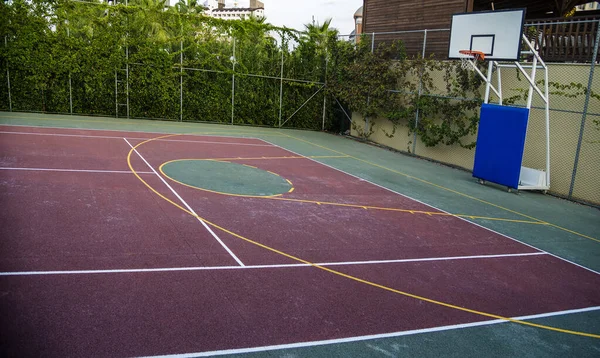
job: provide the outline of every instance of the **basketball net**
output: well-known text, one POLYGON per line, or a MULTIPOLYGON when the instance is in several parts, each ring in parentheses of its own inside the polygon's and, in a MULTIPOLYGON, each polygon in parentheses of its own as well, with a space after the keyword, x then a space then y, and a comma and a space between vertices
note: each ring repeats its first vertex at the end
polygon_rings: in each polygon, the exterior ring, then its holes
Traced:
POLYGON ((486 58, 484 53, 479 51, 465 50, 460 50, 459 53, 460 54, 461 66, 464 70, 474 71, 474 65, 471 64, 471 61, 482 61, 486 58))

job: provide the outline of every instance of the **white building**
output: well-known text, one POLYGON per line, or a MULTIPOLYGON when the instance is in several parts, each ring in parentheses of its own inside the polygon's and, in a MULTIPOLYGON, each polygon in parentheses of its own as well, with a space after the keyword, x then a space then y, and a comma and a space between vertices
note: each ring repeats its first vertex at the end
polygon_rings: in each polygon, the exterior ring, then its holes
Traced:
POLYGON ((234 6, 229 8, 225 7, 225 0, 208 0, 204 3, 207 8, 205 14, 212 17, 226 19, 238 20, 252 16, 259 17, 264 17, 264 5, 261 1, 255 0, 250 0, 250 6, 246 8, 242 7, 237 7, 237 1, 234 6))
POLYGON ((578 11, 598 10, 600 9, 600 4, 598 1, 594 1, 586 4, 580 5, 576 7, 578 11))

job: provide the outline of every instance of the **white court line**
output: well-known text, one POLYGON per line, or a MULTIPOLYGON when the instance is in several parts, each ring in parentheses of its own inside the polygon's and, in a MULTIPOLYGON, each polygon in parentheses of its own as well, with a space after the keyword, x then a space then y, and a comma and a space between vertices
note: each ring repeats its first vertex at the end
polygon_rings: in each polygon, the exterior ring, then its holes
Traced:
MULTIPOLYGON (((4 170, 27 171, 38 171, 61 172, 71 172, 94 173, 108 173, 129 174, 134 174, 129 170, 120 171, 116 170, 97 170, 75 169, 49 168, 37 168, 15 167, 0 167, 0 170, 4 170)), ((145 172, 141 171, 137 174, 153 174, 153 172, 145 172)))
POLYGON ((245 266, 241 260, 237 257, 213 231, 195 212, 179 194, 168 184, 162 176, 158 174, 155 170, 137 150, 126 138, 123 138, 127 143, 133 150, 146 164, 152 171, 170 190, 186 207, 206 229, 221 245, 232 257, 240 266, 245 266))
MULTIPOLYGON (((34 135, 43 136, 69 137, 84 138, 114 139, 122 139, 122 136, 105 136, 83 135, 69 134, 47 133, 26 132, 6 131, 0 131, 0 134, 34 135)), ((272 147, 272 145, 266 144, 241 143, 237 142, 225 142, 196 140, 188 140, 166 139, 158 139, 154 141, 173 142, 195 143, 206 144, 236 145, 243 146, 272 147)), ((152 138, 145 138, 131 137, 127 136, 127 138, 137 140, 147 140, 152 138)), ((203 135, 206 137, 210 137, 212 135, 203 135)), ((187 135, 185 134, 176 134, 179 135, 187 135)), ((256 139, 254 138, 246 138, 249 139, 256 139)))
POLYGON ((33 271, 9 272, 0 272, 0 276, 23 276, 46 275, 94 274, 133 273, 160 272, 195 271, 228 270, 251 269, 265 269, 284 268, 321 266, 337 266, 360 265, 378 264, 401 263, 432 261, 443 261, 456 260, 479 259, 498 258, 531 256, 548 255, 543 252, 535 252, 534 253, 504 254, 467 256, 443 257, 424 258, 408 259, 382 260, 360 261, 338 262, 317 263, 313 265, 301 263, 297 264, 280 264, 258 265, 236 266, 215 266, 193 267, 160 268, 142 269, 117 269, 95 270, 33 271))
MULTIPOLYGON (((356 342, 420 334, 453 330, 460 329, 493 325, 510 322, 505 320, 496 319, 485 321, 468 323, 435 327, 431 328, 420 329, 388 333, 368 335, 325 340, 304 342, 276 345, 257 347, 234 349, 178 354, 147 356, 141 358, 188 358, 249 353, 270 351, 274 350, 291 349, 356 342)), ((515 317, 511 318, 520 321, 573 314, 582 313, 600 310, 600 306, 568 310, 539 314, 515 317)))
MULTIPOLYGON (((112 129, 75 128, 67 127, 45 126, 19 125, 15 124, 6 124, 0 123, 0 127, 4 126, 9 127, 14 127, 44 129, 56 129, 67 130, 92 131, 119 132, 120 134, 127 133, 154 134, 158 134, 165 135, 169 134, 186 135, 200 137, 206 137, 235 138, 258 139, 253 135, 265 135, 269 136, 269 134, 262 132, 251 134, 250 133, 246 134, 245 133, 234 135, 210 134, 185 133, 173 132, 163 132, 141 131, 132 130, 112 129)), ((7 117, 0 116, 0 120, 7 117)), ((231 128, 230 124, 225 126, 231 128)), ((16 117, 10 117, 12 118, 21 119, 16 117)), ((130 125, 135 123, 126 123, 130 125)), ((207 131, 213 130, 208 128, 207 131)), ((277 136, 282 135, 278 133, 277 136)), ((214 124, 218 126, 220 124, 214 124)), ((122 139, 122 136, 118 137, 122 139)))
POLYGON ((290 153, 300 156, 324 166, 332 169, 357 179, 368 183, 393 193, 414 201, 449 215, 486 230, 514 241, 549 255, 566 262, 584 269, 594 273, 600 275, 600 272, 574 262, 524 242, 502 233, 468 220, 464 217, 456 216, 449 212, 419 200, 413 198, 409 196, 391 189, 368 180, 321 162, 315 159, 303 155, 260 138, 255 138, 269 144, 270 144, 290 153))

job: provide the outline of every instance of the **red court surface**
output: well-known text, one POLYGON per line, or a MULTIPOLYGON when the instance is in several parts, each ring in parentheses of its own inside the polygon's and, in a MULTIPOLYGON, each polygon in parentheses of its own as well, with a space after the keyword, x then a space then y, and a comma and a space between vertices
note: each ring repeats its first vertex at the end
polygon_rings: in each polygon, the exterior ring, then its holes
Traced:
POLYGON ((600 306, 600 275, 482 227, 256 138, 178 135, 142 144, 131 155, 131 165, 148 187, 130 171, 127 160, 131 148, 124 138, 134 145, 161 134, 0 126, 0 237, 0 305, 4 315, 0 340, 3 356, 139 356, 213 351, 335 339, 472 323, 492 318, 402 294, 407 293, 465 308, 506 317, 516 317, 600 306), (220 158, 274 172, 293 183, 293 191, 274 198, 230 196, 189 187, 165 178, 158 170, 163 163, 178 159, 214 159, 220 158), (160 197, 157 193, 181 206, 189 205, 204 223, 160 197), (337 271, 331 272, 305 264, 309 261, 337 271), (399 294, 371 284, 403 291, 399 294))

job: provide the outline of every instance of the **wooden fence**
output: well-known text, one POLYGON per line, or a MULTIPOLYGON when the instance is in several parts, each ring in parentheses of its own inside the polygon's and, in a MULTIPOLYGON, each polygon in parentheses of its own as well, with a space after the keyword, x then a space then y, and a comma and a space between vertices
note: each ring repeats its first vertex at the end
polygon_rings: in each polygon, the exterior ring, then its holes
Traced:
MULTIPOLYGON (((523 31, 539 52, 546 62, 565 63, 591 63, 600 22, 600 16, 590 16, 586 17, 538 19, 527 20, 523 31)), ((438 59, 443 60, 447 58, 450 30, 445 28, 429 30, 412 30, 391 32, 369 33, 363 34, 365 41, 371 42, 375 41, 374 48, 383 43, 388 43, 395 40, 401 40, 409 57, 425 55, 426 57, 433 56, 438 59)), ((597 56, 597 61, 600 61, 600 56, 597 56)))
POLYGON ((543 59, 548 62, 575 62, 588 63, 592 61, 596 36, 599 27, 600 17, 578 17, 576 18, 562 18, 531 20, 527 21, 524 30, 527 37, 531 40, 543 59))

